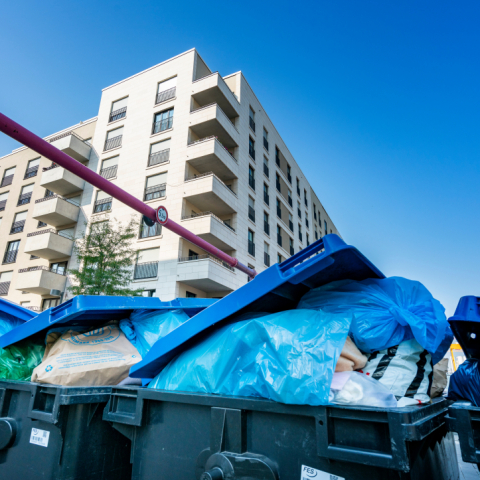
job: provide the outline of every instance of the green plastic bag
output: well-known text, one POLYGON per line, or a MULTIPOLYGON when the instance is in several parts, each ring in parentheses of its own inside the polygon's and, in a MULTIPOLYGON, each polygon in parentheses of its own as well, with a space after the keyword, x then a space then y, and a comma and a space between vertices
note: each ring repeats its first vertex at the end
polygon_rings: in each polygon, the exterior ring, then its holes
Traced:
POLYGON ((25 340, 4 348, 0 348, 0 379, 30 381, 32 373, 35 367, 39 365, 42 361, 45 349, 45 345, 41 343, 36 343, 29 340, 25 340))

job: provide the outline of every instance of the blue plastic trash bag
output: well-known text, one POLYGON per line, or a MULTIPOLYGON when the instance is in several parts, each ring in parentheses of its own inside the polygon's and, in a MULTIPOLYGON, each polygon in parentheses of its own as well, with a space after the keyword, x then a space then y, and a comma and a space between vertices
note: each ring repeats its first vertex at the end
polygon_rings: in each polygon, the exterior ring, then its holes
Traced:
POLYGON ((475 407, 480 407, 480 360, 476 359, 466 359, 450 377, 450 381, 448 389, 448 398, 455 401, 460 400, 465 400, 470 401, 475 407))
POLYGON ((14 317, 8 314, 1 312, 0 313, 0 336, 2 336, 12 330, 16 327, 25 323, 25 322, 14 317))
POLYGON ((121 320, 119 326, 130 342, 136 347, 142 358, 144 358, 155 342, 169 333, 190 318, 183 310, 179 309, 163 311, 139 310, 132 313, 129 319, 121 320))
POLYGON ((261 397, 288 404, 298 404, 321 405, 328 404, 330 388, 336 363, 346 340, 352 317, 347 314, 331 314, 313 310, 291 310, 273 314, 251 313, 240 316, 234 323, 221 328, 199 343, 172 360, 160 374, 150 383, 149 388, 228 395, 261 397))
POLYGON ((393 277, 384 279, 367 279, 360 282, 346 280, 334 282, 309 291, 300 301, 297 308, 321 309, 326 312, 341 313, 351 312, 353 316, 350 334, 359 349, 367 353, 383 350, 400 344, 401 342, 415 338, 422 347, 432 354, 433 362, 437 363, 444 355, 453 340, 453 336, 442 306, 421 283, 399 277, 393 277))

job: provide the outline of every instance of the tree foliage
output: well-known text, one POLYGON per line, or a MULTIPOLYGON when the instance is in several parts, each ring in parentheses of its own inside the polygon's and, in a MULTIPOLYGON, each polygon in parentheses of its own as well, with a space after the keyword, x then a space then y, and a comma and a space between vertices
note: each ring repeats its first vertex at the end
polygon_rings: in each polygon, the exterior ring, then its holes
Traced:
POLYGON ((133 277, 132 267, 135 260, 136 252, 132 246, 132 242, 137 237, 139 225, 133 217, 128 224, 123 224, 109 221, 86 224, 84 235, 76 239, 74 249, 79 265, 79 269, 69 269, 69 273, 73 278, 73 284, 67 288, 73 295, 111 295, 136 296, 141 294, 142 290, 129 288, 133 277))

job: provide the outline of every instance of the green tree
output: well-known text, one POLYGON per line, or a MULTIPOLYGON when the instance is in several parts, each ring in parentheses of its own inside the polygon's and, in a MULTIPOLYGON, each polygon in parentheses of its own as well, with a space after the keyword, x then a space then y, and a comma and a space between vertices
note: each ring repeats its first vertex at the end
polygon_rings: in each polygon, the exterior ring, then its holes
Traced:
POLYGON ((79 265, 78 269, 68 269, 74 284, 68 287, 69 292, 75 295, 110 295, 137 296, 141 294, 142 290, 129 288, 133 274, 132 269, 135 259, 136 253, 132 246, 132 241, 137 237, 139 225, 133 217, 128 224, 124 224, 106 221, 86 224, 84 235, 76 239, 74 246, 74 251, 79 265))

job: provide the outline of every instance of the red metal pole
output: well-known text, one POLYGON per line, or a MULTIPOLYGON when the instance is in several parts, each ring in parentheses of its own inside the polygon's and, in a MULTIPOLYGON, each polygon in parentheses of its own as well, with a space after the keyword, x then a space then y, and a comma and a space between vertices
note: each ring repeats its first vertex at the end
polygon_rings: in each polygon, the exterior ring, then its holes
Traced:
MULTIPOLYGON (((12 120, 0 112, 0 131, 9 136, 48 159, 71 172, 152 220, 157 223, 156 210, 106 179, 97 174, 54 146, 12 120)), ((235 258, 230 256, 191 232, 172 220, 168 219, 162 225, 182 237, 233 267, 254 278, 257 272, 242 264, 235 258)))

